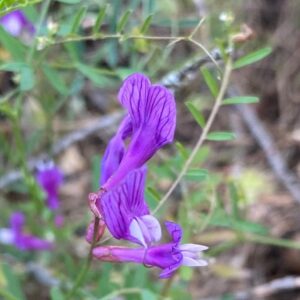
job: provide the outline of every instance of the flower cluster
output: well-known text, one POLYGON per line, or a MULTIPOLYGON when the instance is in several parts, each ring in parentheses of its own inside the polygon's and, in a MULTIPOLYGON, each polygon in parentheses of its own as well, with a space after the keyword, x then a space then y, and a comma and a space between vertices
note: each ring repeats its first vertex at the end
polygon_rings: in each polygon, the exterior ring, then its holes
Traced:
MULTIPOLYGON (((50 242, 24 232, 25 216, 22 212, 16 211, 10 217, 10 228, 0 228, 0 243, 13 245, 21 251, 44 250, 52 250, 54 245, 50 242)), ((63 216, 56 213, 59 207, 58 190, 63 181, 63 172, 52 162, 46 162, 39 165, 36 175, 36 180, 45 194, 47 208, 55 213, 55 225, 60 228, 63 224, 63 216)))
MULTIPOLYGON (((115 246, 100 246, 93 249, 93 256, 101 261, 122 262, 133 262, 161 268, 160 278, 168 278, 180 265, 193 266, 203 266, 207 264, 205 260, 201 259, 201 252, 208 248, 200 245, 188 244, 181 245, 182 229, 178 224, 171 222, 164 223, 173 241, 166 244, 157 244, 161 238, 161 228, 157 219, 151 214, 144 197, 145 184, 147 169, 145 164, 162 146, 173 141, 176 122, 176 111, 175 100, 171 92, 161 85, 152 85, 150 81, 146 76, 137 73, 128 77, 124 82, 119 93, 119 100, 121 104, 128 112, 114 137, 110 140, 104 155, 101 168, 102 172, 100 182, 101 187, 97 193, 90 193, 89 198, 90 209, 101 222, 95 238, 100 239, 106 226, 114 238, 126 240, 139 245, 139 248, 131 248, 115 246)), ((91 224, 88 229, 86 239, 91 242, 95 224, 91 224)))

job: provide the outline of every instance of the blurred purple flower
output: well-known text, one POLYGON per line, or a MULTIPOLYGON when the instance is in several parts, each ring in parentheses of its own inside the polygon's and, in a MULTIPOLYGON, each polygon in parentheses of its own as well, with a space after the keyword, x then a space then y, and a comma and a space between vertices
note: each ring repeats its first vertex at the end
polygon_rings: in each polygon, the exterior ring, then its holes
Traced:
POLYGON ((201 258, 202 253, 200 253, 208 248, 205 246, 193 244, 187 244, 179 245, 182 237, 182 229, 178 224, 171 222, 165 222, 167 229, 172 238, 172 242, 147 248, 130 248, 114 246, 98 247, 94 248, 93 252, 93 256, 102 261, 117 262, 132 262, 142 264, 149 266, 155 266, 161 268, 160 278, 168 278, 182 265, 191 267, 206 266, 207 262, 201 258))
POLYGON ((125 179, 117 186, 105 193, 103 195, 100 200, 98 198, 96 205, 102 216, 111 234, 117 239, 123 239, 140 244, 146 247, 160 240, 161 236, 161 228, 159 223, 155 217, 151 216, 147 205, 144 198, 144 193, 146 174, 146 166, 133 171, 127 175, 125 179))
POLYGON ((133 170, 142 167, 155 153, 160 148, 173 140, 176 122, 176 110, 174 97, 170 91, 161 85, 152 85, 149 79, 143 74, 136 73, 125 79, 119 93, 119 99, 123 107, 128 110, 128 114, 123 121, 117 133, 110 142, 106 150, 102 163, 102 178, 101 182, 103 190, 108 190, 119 184, 125 177, 129 173, 133 170), (126 150, 124 140, 130 136, 131 140, 126 150))
POLYGON ((55 166, 53 162, 47 162, 49 163, 44 163, 38 166, 38 171, 36 175, 36 178, 39 184, 46 194, 47 198, 47 204, 50 210, 55 210, 59 208, 58 190, 60 186, 63 182, 63 174, 61 170, 56 166, 55 166))
POLYGON ((7 32, 14 36, 20 36, 23 31, 26 30, 33 34, 35 30, 33 25, 27 18, 23 12, 19 10, 18 10, 11 12, 0 18, 0 24, 4 27, 7 32))
POLYGON ((24 251, 29 250, 50 250, 53 248, 53 244, 51 242, 44 240, 32 235, 24 233, 23 229, 25 222, 25 216, 20 212, 16 212, 11 215, 10 222, 10 228, 6 228, 0 229, 0 242, 7 244, 12 244, 20 250, 24 251))
POLYGON ((64 217, 61 215, 56 215, 54 219, 54 223, 57 228, 59 228, 63 227, 64 223, 64 217))

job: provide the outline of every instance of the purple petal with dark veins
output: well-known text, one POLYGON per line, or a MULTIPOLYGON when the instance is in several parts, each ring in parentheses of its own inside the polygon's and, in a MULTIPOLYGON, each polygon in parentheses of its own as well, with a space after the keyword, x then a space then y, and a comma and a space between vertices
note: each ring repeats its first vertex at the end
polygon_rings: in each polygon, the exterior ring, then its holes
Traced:
POLYGON ((144 165, 155 153, 160 148, 173 140, 176 123, 176 109, 174 97, 170 91, 164 87, 159 85, 151 85, 150 81, 146 76, 137 73, 130 76, 124 81, 119 93, 119 98, 122 105, 127 109, 130 116, 133 128, 132 137, 118 169, 103 186, 107 190, 118 184, 129 172, 144 165))
POLYGON ((117 133, 110 141, 105 151, 101 164, 101 173, 100 186, 102 186, 111 176, 118 168, 125 152, 125 147, 124 140, 130 135, 132 131, 132 127, 130 117, 126 116, 122 122, 117 133))
POLYGON ((115 238, 120 239, 126 239, 145 246, 156 240, 158 236, 160 228, 157 228, 157 223, 147 217, 149 214, 149 210, 144 199, 144 190, 146 174, 146 168, 142 167, 129 173, 120 185, 103 194, 97 203, 100 212, 104 219, 108 229, 115 238))

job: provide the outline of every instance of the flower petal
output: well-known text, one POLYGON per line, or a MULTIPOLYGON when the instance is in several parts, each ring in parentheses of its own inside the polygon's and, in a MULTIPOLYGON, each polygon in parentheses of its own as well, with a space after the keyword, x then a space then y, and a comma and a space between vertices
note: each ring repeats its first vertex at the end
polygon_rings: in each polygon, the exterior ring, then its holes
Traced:
POLYGON ((179 244, 180 240, 181 242, 182 234, 182 229, 180 225, 176 223, 168 221, 165 222, 165 223, 167 230, 172 238, 172 240, 175 244, 179 244))
POLYGON ((140 225, 138 221, 135 219, 133 219, 130 224, 129 229, 130 235, 138 241, 139 241, 142 246, 147 247, 147 244, 145 240, 145 234, 147 234, 140 225))
POLYGON ((149 233, 150 237, 150 244, 154 242, 158 242, 161 238, 162 234, 161 227, 159 222, 154 216, 150 215, 145 215, 139 218, 145 225, 149 233))
POLYGON ((127 109, 130 116, 133 128, 131 141, 117 171, 102 188, 109 189, 118 184, 131 171, 144 165, 155 153, 159 148, 173 140, 176 122, 176 112, 175 101, 172 93, 163 86, 155 85, 151 86, 150 80, 145 76, 141 74, 133 74, 124 81, 119 93, 119 99, 123 106, 127 109))
POLYGON ((103 194, 102 198, 98 201, 99 209, 111 234, 118 239, 125 239, 145 245, 145 240, 143 240, 143 232, 137 221, 133 222, 133 219, 149 213, 149 210, 144 199, 144 189, 146 173, 146 168, 144 167, 131 172, 117 187, 116 187, 103 194))
POLYGON ((14 233, 11 229, 7 228, 0 228, 0 243, 5 244, 13 244, 15 237, 14 233))
POLYGON ((136 73, 131 75, 125 79, 121 88, 118 96, 121 103, 125 108, 127 108, 129 113, 131 117, 134 130, 138 128, 143 121, 145 117, 145 109, 143 106, 144 101, 147 99, 148 94, 148 90, 151 85, 150 80, 142 74, 136 73))
POLYGON ((195 244, 183 244, 179 246, 179 249, 182 251, 187 251, 196 253, 207 250, 208 248, 207 246, 195 244))
POLYGON ((38 166, 38 171, 36 175, 36 178, 39 184, 46 194, 47 196, 47 203, 48 207, 52 210, 55 210, 59 208, 58 190, 63 181, 63 174, 61 170, 56 166, 54 164, 51 160, 50 162, 46 162, 38 166))
POLYGON ((182 263, 182 265, 190 267, 195 267, 206 266, 208 265, 207 261, 199 259, 199 260, 194 259, 189 257, 183 256, 182 263))
POLYGON ((22 235, 15 244, 17 248, 18 248, 21 250, 50 250, 53 248, 53 244, 50 242, 31 235, 22 235))
POLYGON ((10 224, 11 228, 15 235, 16 236, 20 235, 22 233, 24 224, 25 224, 25 217, 23 213, 17 211, 12 214, 10 218, 10 224))
POLYGON ((123 157, 125 151, 125 147, 124 140, 131 134, 132 130, 132 126, 131 121, 129 116, 126 116, 123 120, 116 135, 111 139, 105 151, 101 164, 101 174, 100 185, 103 185, 112 175, 118 168, 123 157))
POLYGON ((176 270, 181 266, 182 262, 181 258, 179 261, 172 265, 166 268, 160 273, 159 278, 167 278, 171 277, 176 270))

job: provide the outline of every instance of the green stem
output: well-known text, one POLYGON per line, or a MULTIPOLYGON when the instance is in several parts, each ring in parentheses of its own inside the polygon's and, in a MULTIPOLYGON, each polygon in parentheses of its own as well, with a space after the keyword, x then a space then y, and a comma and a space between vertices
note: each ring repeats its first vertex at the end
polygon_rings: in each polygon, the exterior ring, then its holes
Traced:
POLYGON ((41 31, 41 28, 46 17, 48 10, 50 6, 51 0, 44 0, 43 3, 41 11, 40 18, 38 24, 36 28, 36 32, 34 41, 28 53, 27 60, 27 61, 30 65, 33 60, 37 47, 38 43, 38 39, 36 38, 40 35, 41 31))
POLYGON ((232 65, 231 58, 228 58, 225 68, 224 74, 221 86, 213 107, 209 117, 203 130, 192 152, 182 168, 182 169, 178 176, 172 185, 156 207, 153 211, 153 214, 156 214, 161 207, 162 207, 174 190, 188 170, 193 161, 202 145, 206 139, 207 135, 218 112, 222 104, 223 99, 229 82, 230 75, 232 70, 232 65))
POLYGON ((87 273, 90 267, 92 261, 93 255, 92 253, 95 246, 97 242, 97 233, 99 229, 99 221, 100 221, 98 217, 95 217, 94 229, 93 234, 93 241, 92 241, 88 256, 84 265, 77 277, 73 286, 71 290, 66 297, 66 300, 73 299, 74 294, 75 294, 78 289, 83 283, 87 273))

